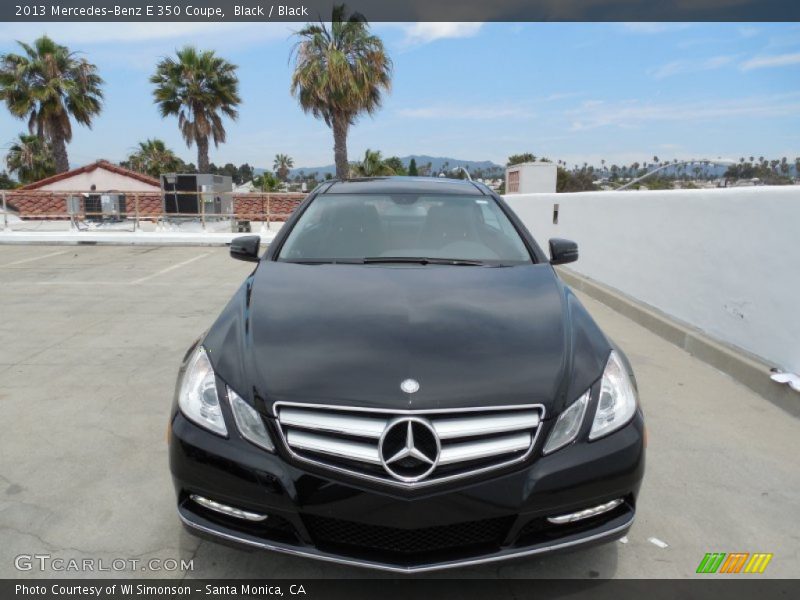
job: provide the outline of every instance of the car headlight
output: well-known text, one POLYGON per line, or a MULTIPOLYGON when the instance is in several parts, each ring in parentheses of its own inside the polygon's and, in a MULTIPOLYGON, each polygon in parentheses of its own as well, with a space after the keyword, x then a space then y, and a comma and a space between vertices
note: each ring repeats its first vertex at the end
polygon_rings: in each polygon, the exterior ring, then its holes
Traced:
POLYGON ((543 449, 543 454, 548 454, 565 446, 575 440, 580 430, 589 400, 590 396, 590 390, 587 390, 582 396, 560 414, 553 428, 543 449))
POLYGON ((626 425, 634 416, 637 405, 636 392, 630 377, 617 352, 611 351, 602 379, 597 407, 588 439, 593 440, 606 435, 626 425))
POLYGON ((234 391, 228 386, 228 396, 233 415, 238 429, 244 438, 250 442, 268 451, 273 452, 275 448, 267 431, 260 414, 234 391))
POLYGON ((185 416, 196 424, 222 436, 227 436, 227 431, 220 404, 216 386, 215 375, 207 354, 202 346, 198 345, 193 352, 189 360, 181 382, 178 399, 179 407, 185 416))

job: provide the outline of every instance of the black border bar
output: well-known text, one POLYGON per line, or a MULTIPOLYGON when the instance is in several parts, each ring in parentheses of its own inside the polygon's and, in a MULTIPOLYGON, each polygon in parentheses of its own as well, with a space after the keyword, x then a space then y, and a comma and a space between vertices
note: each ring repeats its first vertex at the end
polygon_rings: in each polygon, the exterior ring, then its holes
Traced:
POLYGON ((795 0, 229 0, 1 0, 0 5, 0 21, 16 22, 304 22, 329 18, 332 6, 344 1, 350 10, 360 12, 371 22, 441 22, 452 21, 475 22, 491 21, 510 22, 570 21, 591 22, 739 22, 743 21, 770 22, 800 21, 800 1, 795 0), (237 12, 236 6, 250 10, 237 12))
POLYGON ((185 600, 228 598, 280 598, 286 600, 317 600, 365 598, 387 600, 406 600, 419 598, 454 599, 461 600, 511 598, 519 600, 554 598, 568 598, 572 600, 620 600, 644 598, 651 600, 673 600, 677 598, 742 600, 756 598, 762 600, 800 598, 800 580, 770 580, 754 574, 723 580, 712 575, 680 580, 616 580, 596 579, 574 580, 480 579, 418 579, 409 577, 388 579, 280 579, 264 580, 116 579, 0 580, 0 596, 5 600, 17 599, 42 600, 85 600, 89 598, 105 600, 160 600, 166 598, 185 600), (158 592, 140 592, 144 587, 158 592))

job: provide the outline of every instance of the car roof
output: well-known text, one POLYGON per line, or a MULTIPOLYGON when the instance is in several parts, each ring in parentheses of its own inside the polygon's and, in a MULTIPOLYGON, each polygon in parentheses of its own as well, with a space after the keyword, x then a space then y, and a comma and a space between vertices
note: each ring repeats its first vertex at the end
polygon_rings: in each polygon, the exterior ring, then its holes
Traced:
POLYGON ((392 176, 388 177, 359 178, 343 180, 334 180, 323 183, 319 192, 326 194, 441 194, 464 195, 488 195, 481 185, 468 180, 434 177, 420 177, 392 176))

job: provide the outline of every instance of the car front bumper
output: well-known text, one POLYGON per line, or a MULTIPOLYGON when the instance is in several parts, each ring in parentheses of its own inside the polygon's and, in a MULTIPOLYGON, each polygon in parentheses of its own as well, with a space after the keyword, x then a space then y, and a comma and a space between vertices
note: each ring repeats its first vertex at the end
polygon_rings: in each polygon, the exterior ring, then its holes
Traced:
POLYGON ((399 573, 414 573, 499 561, 605 543, 622 537, 631 528, 644 467, 643 420, 639 413, 626 427, 598 441, 578 443, 544 457, 536 447, 530 460, 507 471, 414 490, 400 489, 327 474, 293 462, 280 447, 277 454, 267 453, 234 435, 227 440, 199 428, 177 412, 171 424, 170 462, 181 521, 193 534, 242 547, 264 549, 356 566, 373 568, 399 573), (245 510, 268 515, 266 521, 254 523, 212 512, 191 499, 192 494, 245 510), (557 526, 546 519, 585 509, 619 498, 623 503, 605 514, 557 526))

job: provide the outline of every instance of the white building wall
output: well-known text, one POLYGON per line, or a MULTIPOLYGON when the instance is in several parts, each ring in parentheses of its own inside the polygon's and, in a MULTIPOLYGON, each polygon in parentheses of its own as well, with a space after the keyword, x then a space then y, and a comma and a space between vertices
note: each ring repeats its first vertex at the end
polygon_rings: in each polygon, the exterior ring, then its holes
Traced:
POLYGON ((514 165, 506 168, 506 193, 511 194, 538 193, 555 193, 557 181, 557 167, 554 163, 546 162, 531 162, 514 165))
POLYGON ((800 373, 800 186, 728 188, 724 189, 517 195, 505 198, 546 251, 548 238, 561 237, 577 241, 581 259, 568 267, 652 306, 723 341, 739 347, 791 372, 800 373), (554 203, 559 205, 558 224, 553 224, 554 203))
POLYGON ((87 172, 80 173, 44 186, 38 189, 49 191, 87 191, 91 189, 91 185, 95 185, 97 191, 109 191, 113 190, 130 192, 139 191, 160 191, 160 187, 151 185, 137 179, 107 170, 100 167, 87 172))

